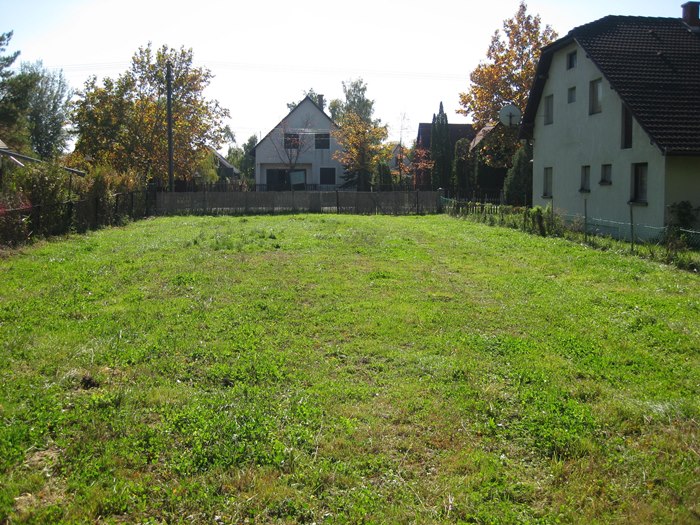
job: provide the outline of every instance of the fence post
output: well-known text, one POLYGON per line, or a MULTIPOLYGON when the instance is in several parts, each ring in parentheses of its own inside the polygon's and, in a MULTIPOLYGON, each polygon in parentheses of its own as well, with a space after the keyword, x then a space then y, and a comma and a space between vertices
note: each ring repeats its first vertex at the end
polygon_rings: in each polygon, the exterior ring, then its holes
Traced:
POLYGON ((584 241, 587 245, 588 241, 588 231, 587 227, 588 221, 587 203, 587 199, 585 195, 584 194, 584 241))
POLYGON ((635 238, 634 219, 634 215, 633 211, 634 207, 633 204, 629 203, 630 211, 630 223, 631 245, 631 253, 634 254, 635 250, 635 238))
POLYGON ((339 197, 339 193, 338 189, 335 190, 336 196, 336 206, 337 214, 340 214, 340 208, 339 197))

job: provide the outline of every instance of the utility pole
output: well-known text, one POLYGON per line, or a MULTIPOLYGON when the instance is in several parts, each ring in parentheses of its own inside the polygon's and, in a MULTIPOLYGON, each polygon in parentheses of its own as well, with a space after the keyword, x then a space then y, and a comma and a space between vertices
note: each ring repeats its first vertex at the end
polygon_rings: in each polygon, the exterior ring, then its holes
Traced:
POLYGON ((168 169, 169 191, 174 192, 174 162, 173 158, 174 154, 173 141, 173 130, 172 107, 172 64, 168 60, 167 65, 166 81, 167 83, 167 118, 168 140, 168 169))

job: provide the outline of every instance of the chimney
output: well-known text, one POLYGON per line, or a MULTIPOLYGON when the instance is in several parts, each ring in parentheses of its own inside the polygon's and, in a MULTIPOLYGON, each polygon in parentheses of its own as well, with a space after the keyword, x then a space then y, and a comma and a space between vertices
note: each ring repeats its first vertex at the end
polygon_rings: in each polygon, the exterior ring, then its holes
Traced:
POLYGON ((324 95, 320 94, 317 94, 317 104, 322 110, 324 106, 324 95))
POLYGON ((689 1, 682 5, 682 18, 683 22, 692 27, 700 27, 700 1, 689 1))

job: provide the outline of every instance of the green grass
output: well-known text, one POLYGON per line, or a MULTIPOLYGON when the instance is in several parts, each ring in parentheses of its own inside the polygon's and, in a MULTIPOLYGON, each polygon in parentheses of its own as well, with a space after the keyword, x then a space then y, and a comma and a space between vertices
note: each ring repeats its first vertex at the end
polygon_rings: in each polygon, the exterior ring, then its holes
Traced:
POLYGON ((559 239, 536 237, 441 216, 411 217, 298 215, 271 217, 184 217, 152 220, 27 247, 0 260, 0 522, 297 523, 697 523, 700 518, 700 282, 695 275, 622 254, 598 251, 559 239))

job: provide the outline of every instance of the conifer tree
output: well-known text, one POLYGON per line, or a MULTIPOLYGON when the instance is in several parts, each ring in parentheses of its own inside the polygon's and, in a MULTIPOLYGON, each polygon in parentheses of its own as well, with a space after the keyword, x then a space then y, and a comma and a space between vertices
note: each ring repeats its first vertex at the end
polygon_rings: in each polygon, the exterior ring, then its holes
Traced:
POLYGON ((432 170, 432 187, 434 191, 439 188, 448 189, 452 186, 450 184, 451 178, 451 150, 448 121, 441 101, 438 114, 433 116, 431 131, 431 139, 430 148, 431 158, 434 163, 432 170))
POLYGON ((512 161, 512 165, 507 174, 504 184, 504 197, 507 204, 517 206, 529 206, 532 202, 532 147, 527 143, 518 149, 514 155, 512 161))

